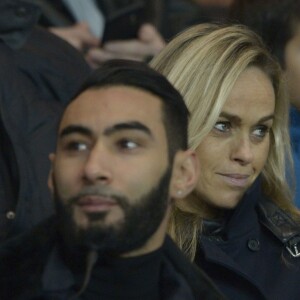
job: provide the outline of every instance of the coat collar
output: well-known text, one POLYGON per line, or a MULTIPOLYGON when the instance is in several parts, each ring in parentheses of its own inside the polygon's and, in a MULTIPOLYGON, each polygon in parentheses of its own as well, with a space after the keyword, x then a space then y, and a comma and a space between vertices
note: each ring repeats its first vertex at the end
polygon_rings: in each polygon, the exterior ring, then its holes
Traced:
POLYGON ((75 284, 75 280, 73 275, 71 271, 67 268, 66 268, 64 263, 59 253, 58 247, 57 245, 53 247, 51 252, 42 275, 42 285, 44 290, 52 292, 62 289, 63 290, 68 290, 75 284))

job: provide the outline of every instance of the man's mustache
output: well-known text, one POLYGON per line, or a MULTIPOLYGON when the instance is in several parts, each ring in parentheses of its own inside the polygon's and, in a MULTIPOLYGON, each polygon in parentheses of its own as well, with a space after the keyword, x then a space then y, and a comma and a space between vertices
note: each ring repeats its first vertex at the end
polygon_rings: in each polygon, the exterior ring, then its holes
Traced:
POLYGON ((87 186, 89 187, 85 187, 76 195, 68 199, 68 205, 73 205, 78 203, 78 201, 84 197, 91 196, 98 196, 100 197, 113 199, 115 202, 123 208, 129 206, 129 204, 128 199, 124 196, 117 192, 113 191, 109 188, 101 186, 87 186))

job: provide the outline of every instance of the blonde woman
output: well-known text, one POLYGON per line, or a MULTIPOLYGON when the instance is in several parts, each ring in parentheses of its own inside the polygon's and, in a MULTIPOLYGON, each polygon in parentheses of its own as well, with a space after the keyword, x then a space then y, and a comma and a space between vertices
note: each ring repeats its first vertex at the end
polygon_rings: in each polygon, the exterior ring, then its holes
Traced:
POLYGON ((169 229, 172 236, 185 253, 206 271, 229 299, 300 299, 300 238, 299 213, 291 201, 291 192, 286 182, 285 171, 290 160, 290 145, 288 129, 288 102, 285 96, 280 68, 270 55, 257 35, 242 26, 221 26, 210 24, 201 24, 193 27, 175 37, 151 63, 152 67, 164 74, 182 94, 191 113, 189 129, 189 142, 191 147, 196 150, 201 168, 201 174, 196 188, 193 194, 177 204, 174 210, 169 229))

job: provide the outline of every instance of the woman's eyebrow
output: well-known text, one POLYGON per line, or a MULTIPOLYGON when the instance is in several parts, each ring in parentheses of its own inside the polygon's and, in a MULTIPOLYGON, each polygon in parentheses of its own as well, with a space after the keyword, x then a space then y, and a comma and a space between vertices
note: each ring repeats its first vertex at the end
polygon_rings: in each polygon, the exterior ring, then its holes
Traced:
MULTIPOLYGON (((238 124, 242 121, 240 117, 236 115, 226 112, 221 112, 220 115, 220 117, 223 117, 233 122, 238 124)), ((265 116, 261 118, 256 122, 258 123, 265 122, 271 119, 274 119, 274 113, 271 114, 266 116, 265 116)))

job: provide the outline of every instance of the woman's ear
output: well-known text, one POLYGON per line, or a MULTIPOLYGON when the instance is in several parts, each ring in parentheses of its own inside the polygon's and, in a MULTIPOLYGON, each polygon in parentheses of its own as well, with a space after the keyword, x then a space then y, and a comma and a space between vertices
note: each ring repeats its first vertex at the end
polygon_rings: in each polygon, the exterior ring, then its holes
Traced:
POLYGON ((53 192, 53 185, 54 187, 53 180, 53 166, 55 158, 55 154, 54 153, 50 153, 52 154, 49 154, 49 159, 51 163, 50 172, 49 170, 48 178, 47 182, 49 190, 50 190, 52 194, 53 192))
POLYGON ((177 152, 174 158, 172 177, 170 185, 170 197, 174 199, 185 198, 188 194, 192 192, 195 187, 196 186, 199 174, 199 163, 196 154, 194 150, 188 149, 189 150, 177 152))

